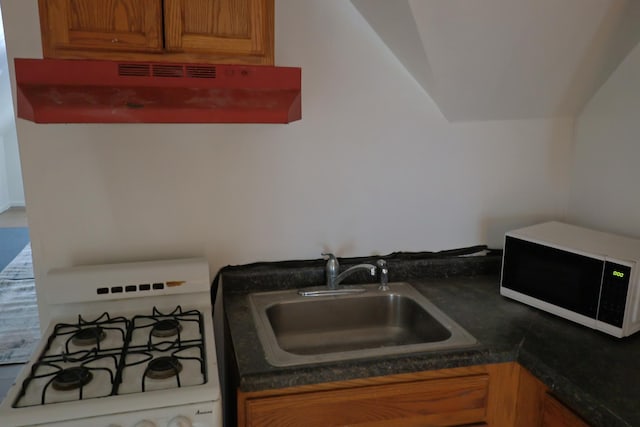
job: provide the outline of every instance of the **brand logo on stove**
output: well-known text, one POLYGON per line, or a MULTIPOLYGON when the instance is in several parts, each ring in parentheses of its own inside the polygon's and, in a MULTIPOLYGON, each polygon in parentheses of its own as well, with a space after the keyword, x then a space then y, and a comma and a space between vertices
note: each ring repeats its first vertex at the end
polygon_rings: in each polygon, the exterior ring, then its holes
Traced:
POLYGON ((202 411, 198 409, 195 415, 201 415, 212 414, 213 412, 213 410, 210 410, 202 411))

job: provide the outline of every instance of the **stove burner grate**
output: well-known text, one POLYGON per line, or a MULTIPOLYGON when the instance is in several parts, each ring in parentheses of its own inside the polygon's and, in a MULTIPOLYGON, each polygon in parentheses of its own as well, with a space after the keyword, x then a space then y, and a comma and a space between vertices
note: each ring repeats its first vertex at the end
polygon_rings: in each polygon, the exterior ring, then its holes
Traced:
POLYGON ((49 335, 42 360, 47 360, 49 355, 59 352, 56 343, 60 340, 64 340, 64 349, 60 354, 64 355, 71 360, 79 361, 89 359, 105 350, 114 351, 125 346, 127 332, 131 321, 122 316, 112 317, 106 312, 94 320, 88 320, 79 315, 77 323, 59 323, 55 325, 53 332, 49 335), (87 348, 78 352, 73 346, 87 348), (108 349, 100 348, 108 342, 108 349))
POLYGON ((178 375, 182 369, 182 365, 176 356, 164 356, 162 357, 157 357, 150 361, 145 371, 145 376, 152 379, 167 379, 178 375))
POLYGON ((56 374, 52 381, 52 386, 55 390, 62 391, 66 391, 73 390, 84 387, 86 385, 93 379, 93 375, 88 368, 79 366, 61 370, 60 372, 56 374))
POLYGON ((81 329, 72 336, 71 342, 78 346, 89 346, 96 345, 105 339, 106 333, 102 327, 96 326, 81 329))
POLYGON ((153 327, 151 331, 151 336, 162 338, 174 336, 178 335, 182 329, 182 326, 178 320, 174 319, 164 319, 157 322, 153 327))
POLYGON ((147 390, 146 381, 152 389, 159 386, 166 388, 182 387, 185 375, 190 386, 195 382, 192 377, 199 370, 203 383, 207 383, 207 370, 205 354, 204 325, 202 313, 197 310, 183 311, 179 305, 170 313, 163 313, 154 307, 152 315, 140 315, 130 318, 112 317, 106 312, 91 322, 78 316, 78 323, 59 323, 55 325, 38 360, 33 363, 29 374, 20 385, 20 391, 11 406, 15 408, 97 398, 133 392, 143 392, 147 390), (134 330, 148 331, 148 342, 132 346, 134 330), (121 387, 125 382, 123 375, 137 365, 142 365, 135 376, 126 381, 127 390, 121 391, 121 387), (183 340, 181 336, 187 324, 189 329, 189 339, 183 340), (151 340, 153 335, 162 337, 177 336, 168 340, 151 340), (72 352, 71 344, 87 348, 72 352), (142 355, 144 359, 128 363, 130 354, 134 360, 142 355), (37 402, 32 396, 35 391, 41 395, 37 402), (138 380, 141 384, 137 389, 131 388, 138 380), (180 352, 189 352, 188 356, 181 356, 180 352), (170 355, 159 356, 167 351, 171 351, 170 355), (169 380, 170 384, 156 380, 169 380), (70 364, 77 364, 71 367, 66 367, 70 364), (91 382, 91 388, 86 387, 91 382), (64 339, 62 347, 60 341, 64 339))

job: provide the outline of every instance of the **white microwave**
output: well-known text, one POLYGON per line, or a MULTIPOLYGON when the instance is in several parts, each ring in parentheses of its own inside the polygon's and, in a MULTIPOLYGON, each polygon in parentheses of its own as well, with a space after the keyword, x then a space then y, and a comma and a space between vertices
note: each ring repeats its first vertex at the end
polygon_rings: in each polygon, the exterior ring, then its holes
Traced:
POLYGON ((548 222, 505 233, 505 237, 500 286, 500 294, 583 325, 619 337, 628 336, 640 330, 640 265, 640 240, 630 238, 558 222, 548 222))

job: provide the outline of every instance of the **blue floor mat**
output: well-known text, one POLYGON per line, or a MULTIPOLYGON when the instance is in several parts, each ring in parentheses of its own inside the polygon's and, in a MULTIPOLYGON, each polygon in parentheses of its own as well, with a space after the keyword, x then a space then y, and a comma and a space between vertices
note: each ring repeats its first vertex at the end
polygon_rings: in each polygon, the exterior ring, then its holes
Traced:
POLYGON ((20 252, 29 242, 29 235, 28 228, 24 227, 18 228, 0 228, 0 271, 2 271, 20 252))

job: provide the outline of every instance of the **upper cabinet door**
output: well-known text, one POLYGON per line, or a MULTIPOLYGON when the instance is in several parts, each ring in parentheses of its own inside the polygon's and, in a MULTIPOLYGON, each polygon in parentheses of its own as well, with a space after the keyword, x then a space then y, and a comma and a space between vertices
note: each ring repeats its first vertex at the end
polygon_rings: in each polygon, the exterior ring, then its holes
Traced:
POLYGON ((86 52, 108 51, 113 52, 162 52, 162 0, 39 0, 39 4, 44 57, 87 57, 86 52))
POLYGON ((171 52, 213 56, 226 62, 235 62, 234 57, 240 62, 273 65, 274 47, 274 0, 164 0, 165 50, 171 52))

